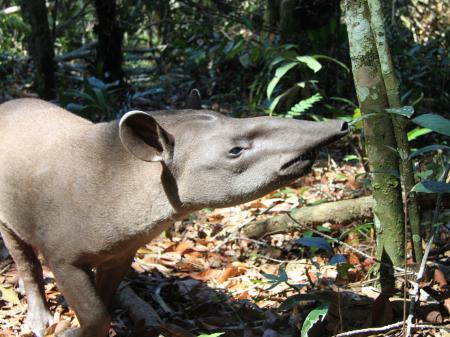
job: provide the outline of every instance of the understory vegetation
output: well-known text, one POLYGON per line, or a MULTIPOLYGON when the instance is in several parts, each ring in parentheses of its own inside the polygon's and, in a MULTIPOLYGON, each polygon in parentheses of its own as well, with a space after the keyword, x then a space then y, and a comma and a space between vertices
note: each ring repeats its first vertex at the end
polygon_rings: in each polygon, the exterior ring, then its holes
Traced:
MULTIPOLYGON (((139 250, 126 281, 120 288, 109 336, 265 336, 350 336, 350 330, 363 329, 357 336, 449 336, 450 226, 450 0, 401 0, 382 3, 381 12, 376 12, 377 1, 277 0, 256 1, 218 0, 0 0, 0 102, 23 97, 41 97, 94 122, 112 121, 132 109, 155 110, 184 108, 190 91, 197 88, 202 95, 202 107, 235 117, 269 116, 313 120, 342 119, 350 124, 352 132, 345 139, 321 152, 311 172, 291 185, 248 204, 221 210, 205 209, 175 224, 174 228, 139 250), (364 35, 364 22, 367 18, 372 45, 364 35), (385 222, 395 217, 398 226, 392 231, 385 222), (153 306, 154 310, 135 311, 136 306, 153 306)), ((0 337, 18 336, 24 327, 27 300, 19 294, 17 271, 5 248, 0 251, 0 337)), ((45 336, 77 323, 74 313, 62 299, 50 271, 44 270, 47 294, 56 320, 45 336)))

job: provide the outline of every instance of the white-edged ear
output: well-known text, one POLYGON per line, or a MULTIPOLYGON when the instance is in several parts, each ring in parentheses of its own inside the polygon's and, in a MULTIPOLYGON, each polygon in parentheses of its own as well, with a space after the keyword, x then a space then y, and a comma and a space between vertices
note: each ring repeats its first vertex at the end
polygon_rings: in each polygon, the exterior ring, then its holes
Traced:
POLYGON ((160 126, 153 117, 142 111, 135 110, 127 112, 120 120, 119 125, 119 135, 122 143, 127 150, 135 156, 144 161, 155 162, 165 160, 173 151, 173 137, 160 126))
POLYGON ((201 98, 200 93, 198 89, 192 89, 189 94, 187 99, 186 106, 187 109, 194 109, 199 110, 202 108, 201 105, 201 98))

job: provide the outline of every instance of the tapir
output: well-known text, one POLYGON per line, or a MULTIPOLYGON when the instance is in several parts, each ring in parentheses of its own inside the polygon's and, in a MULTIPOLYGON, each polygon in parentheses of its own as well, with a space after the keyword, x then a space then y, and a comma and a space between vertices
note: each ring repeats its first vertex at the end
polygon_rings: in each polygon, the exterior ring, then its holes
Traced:
POLYGON ((191 109, 152 112, 130 111, 117 121, 94 124, 55 105, 38 99, 17 99, 0 104, 0 231, 22 279, 28 303, 27 323, 37 336, 42 336, 52 317, 47 306, 44 293, 42 267, 37 254, 41 255, 54 274, 58 286, 70 307, 74 309, 80 324, 79 328, 63 330, 57 337, 107 337, 110 324, 109 306, 115 291, 130 265, 137 249, 165 230, 175 221, 194 211, 207 207, 226 207, 250 201, 293 181, 311 167, 318 149, 338 139, 348 132, 347 124, 340 121, 315 122, 271 117, 233 118, 208 110, 191 109))

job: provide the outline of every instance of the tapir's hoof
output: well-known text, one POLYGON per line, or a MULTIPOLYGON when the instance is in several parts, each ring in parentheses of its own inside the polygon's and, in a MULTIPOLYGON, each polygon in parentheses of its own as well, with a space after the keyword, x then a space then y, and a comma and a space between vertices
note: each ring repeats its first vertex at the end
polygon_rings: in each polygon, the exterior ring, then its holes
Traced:
POLYGON ((26 319, 26 324, 37 337, 44 337, 45 335, 45 331, 48 326, 52 324, 53 320, 53 316, 51 314, 48 310, 33 313, 29 312, 26 319))

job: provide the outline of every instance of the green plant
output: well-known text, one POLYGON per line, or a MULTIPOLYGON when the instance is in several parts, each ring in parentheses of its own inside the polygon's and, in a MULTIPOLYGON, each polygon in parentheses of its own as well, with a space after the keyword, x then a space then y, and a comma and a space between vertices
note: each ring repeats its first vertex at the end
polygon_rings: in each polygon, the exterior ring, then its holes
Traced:
POLYGON ((346 65, 336 59, 323 55, 311 55, 313 56, 278 57, 273 60, 271 64, 272 68, 276 66, 275 73, 273 77, 267 85, 266 94, 270 103, 267 109, 268 115, 274 115, 279 108, 280 102, 284 100, 288 104, 285 104, 285 113, 281 113, 286 117, 291 118, 298 117, 323 99, 322 95, 318 92, 318 80, 313 78, 305 79, 301 81, 291 84, 288 89, 280 90, 279 82, 293 69, 297 69, 302 70, 302 75, 305 75, 304 67, 316 74, 322 69, 321 63, 317 60, 328 60, 336 63, 347 71, 349 71, 346 65), (298 101, 298 92, 302 89, 306 89, 316 91, 316 93, 312 94, 308 97, 298 101), (277 96, 272 96, 277 92, 277 96))
POLYGON ((67 90, 61 94, 59 101, 62 106, 79 115, 94 121, 98 121, 111 120, 117 117, 118 113, 118 96, 121 92, 122 89, 118 87, 119 82, 106 83, 94 77, 90 77, 84 80, 82 91, 74 90, 67 90))

